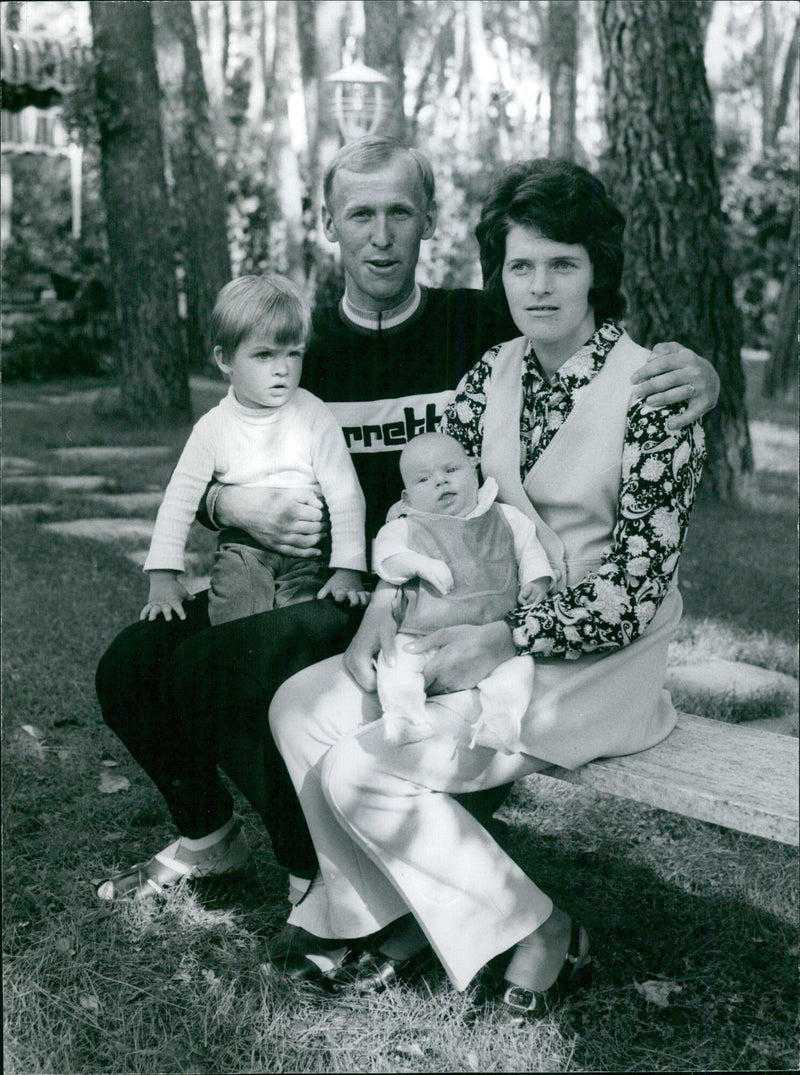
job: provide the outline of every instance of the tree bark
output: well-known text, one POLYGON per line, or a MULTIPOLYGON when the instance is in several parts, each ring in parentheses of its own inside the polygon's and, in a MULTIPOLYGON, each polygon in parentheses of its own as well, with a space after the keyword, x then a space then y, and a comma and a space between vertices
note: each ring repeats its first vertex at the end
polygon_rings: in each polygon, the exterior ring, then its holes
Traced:
POLYGON ((773 12, 771 6, 773 0, 762 0, 761 6, 762 28, 761 57, 761 74, 762 96, 761 122, 762 152, 766 152, 772 145, 773 115, 773 84, 775 57, 775 32, 773 12))
POLYGON ((365 22, 364 45, 364 63, 389 77, 392 84, 392 96, 388 111, 376 133, 404 142, 406 134, 404 110, 404 94, 405 88, 400 16, 397 0, 363 0, 365 22))
POLYGON ((217 166, 214 132, 209 113, 209 105, 192 15, 190 0, 157 0, 152 4, 160 80, 164 95, 162 118, 172 176, 172 200, 175 207, 178 240, 184 274, 183 289, 186 300, 186 342, 190 365, 200 368, 210 363, 209 336, 210 317, 216 295, 232 275, 226 228, 225 195, 217 166))
POLYGON ((548 60, 550 105, 549 128, 549 156, 574 160, 575 156, 579 8, 577 0, 550 0, 548 7, 548 60))
POLYGON ((776 329, 770 356, 764 372, 763 392, 765 396, 771 397, 788 392, 798 377, 798 325, 797 321, 798 299, 798 278, 795 262, 798 238, 798 208, 795 204, 789 241, 790 257, 789 268, 783 282, 779 303, 776 329))
POLYGON ((796 70, 800 53, 800 16, 795 21, 793 32, 787 49, 778 97, 773 114, 772 127, 770 137, 770 145, 776 145, 779 132, 786 122, 792 89, 796 82, 796 70))
POLYGON ((314 219, 318 220, 320 204, 320 187, 324 170, 341 145, 341 139, 334 113, 332 88, 325 79, 340 68, 342 63, 342 34, 347 5, 342 0, 317 0, 313 5, 297 4, 297 26, 309 144, 309 165, 314 219))
POLYGON ((305 283, 307 274, 304 245, 303 210, 303 193, 297 156, 292 142, 289 118, 289 95, 298 78, 299 60, 294 5, 285 0, 277 5, 276 16, 275 76, 271 103, 274 120, 273 131, 268 150, 276 181, 275 186, 279 209, 278 219, 273 224, 270 236, 270 256, 275 268, 301 284, 305 283))
POLYGON ((121 405, 124 412, 141 421, 188 419, 191 413, 187 371, 178 316, 174 249, 165 177, 159 110, 159 93, 150 6, 130 0, 115 2, 92 0, 90 8, 93 28, 102 183, 106 213, 110 267, 118 328, 121 405))
POLYGON ((720 193, 715 160, 712 105, 704 71, 702 35, 696 5, 657 0, 601 0, 598 25, 604 71, 605 111, 609 147, 607 169, 610 187, 626 216, 626 290, 631 303, 630 326, 632 336, 645 346, 676 338, 712 362, 722 380, 719 404, 707 417, 708 457, 704 487, 723 500, 745 493, 753 465, 744 400, 744 380, 740 358, 741 318, 734 304, 731 274, 726 270, 720 193))

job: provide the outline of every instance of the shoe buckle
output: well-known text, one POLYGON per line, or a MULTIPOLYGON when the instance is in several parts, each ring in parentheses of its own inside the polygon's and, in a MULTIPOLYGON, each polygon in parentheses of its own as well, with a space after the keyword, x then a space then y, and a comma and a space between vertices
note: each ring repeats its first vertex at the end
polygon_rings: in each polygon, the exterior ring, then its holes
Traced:
POLYGON ((510 986, 502 993, 502 1000, 504 1004, 515 1011, 525 1013, 536 1010, 538 1002, 537 993, 520 986, 510 986))

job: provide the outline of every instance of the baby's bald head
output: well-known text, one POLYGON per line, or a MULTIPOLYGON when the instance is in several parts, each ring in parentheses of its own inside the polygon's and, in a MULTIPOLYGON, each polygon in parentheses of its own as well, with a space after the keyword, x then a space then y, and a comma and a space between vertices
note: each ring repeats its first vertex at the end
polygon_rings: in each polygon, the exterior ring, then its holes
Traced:
POLYGON ((461 516, 469 514, 477 503, 478 481, 476 469, 477 464, 454 437, 440 433, 426 433, 413 438, 403 450, 400 457, 400 470, 404 485, 403 500, 417 510, 429 513, 461 516))

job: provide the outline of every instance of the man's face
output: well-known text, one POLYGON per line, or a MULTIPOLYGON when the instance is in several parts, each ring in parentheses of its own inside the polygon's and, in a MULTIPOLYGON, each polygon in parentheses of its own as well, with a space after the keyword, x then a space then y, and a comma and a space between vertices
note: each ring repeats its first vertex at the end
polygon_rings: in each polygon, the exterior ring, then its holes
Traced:
POLYGON ((421 240, 432 237, 436 221, 435 204, 428 205, 417 166, 412 159, 397 155, 378 170, 362 173, 342 169, 334 176, 329 206, 323 206, 323 226, 327 239, 339 244, 346 277, 347 295, 355 305, 365 310, 378 311, 392 308, 408 297, 413 288, 421 240))

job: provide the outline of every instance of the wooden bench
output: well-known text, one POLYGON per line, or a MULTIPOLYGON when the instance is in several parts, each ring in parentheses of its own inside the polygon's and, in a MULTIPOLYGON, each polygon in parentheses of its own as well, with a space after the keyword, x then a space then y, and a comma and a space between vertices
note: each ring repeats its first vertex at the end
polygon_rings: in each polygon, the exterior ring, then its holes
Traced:
POLYGON ((553 766, 536 775, 552 777, 679 814, 792 845, 798 846, 798 741, 795 737, 681 713, 675 730, 659 744, 638 754, 596 760, 572 772, 553 766))

